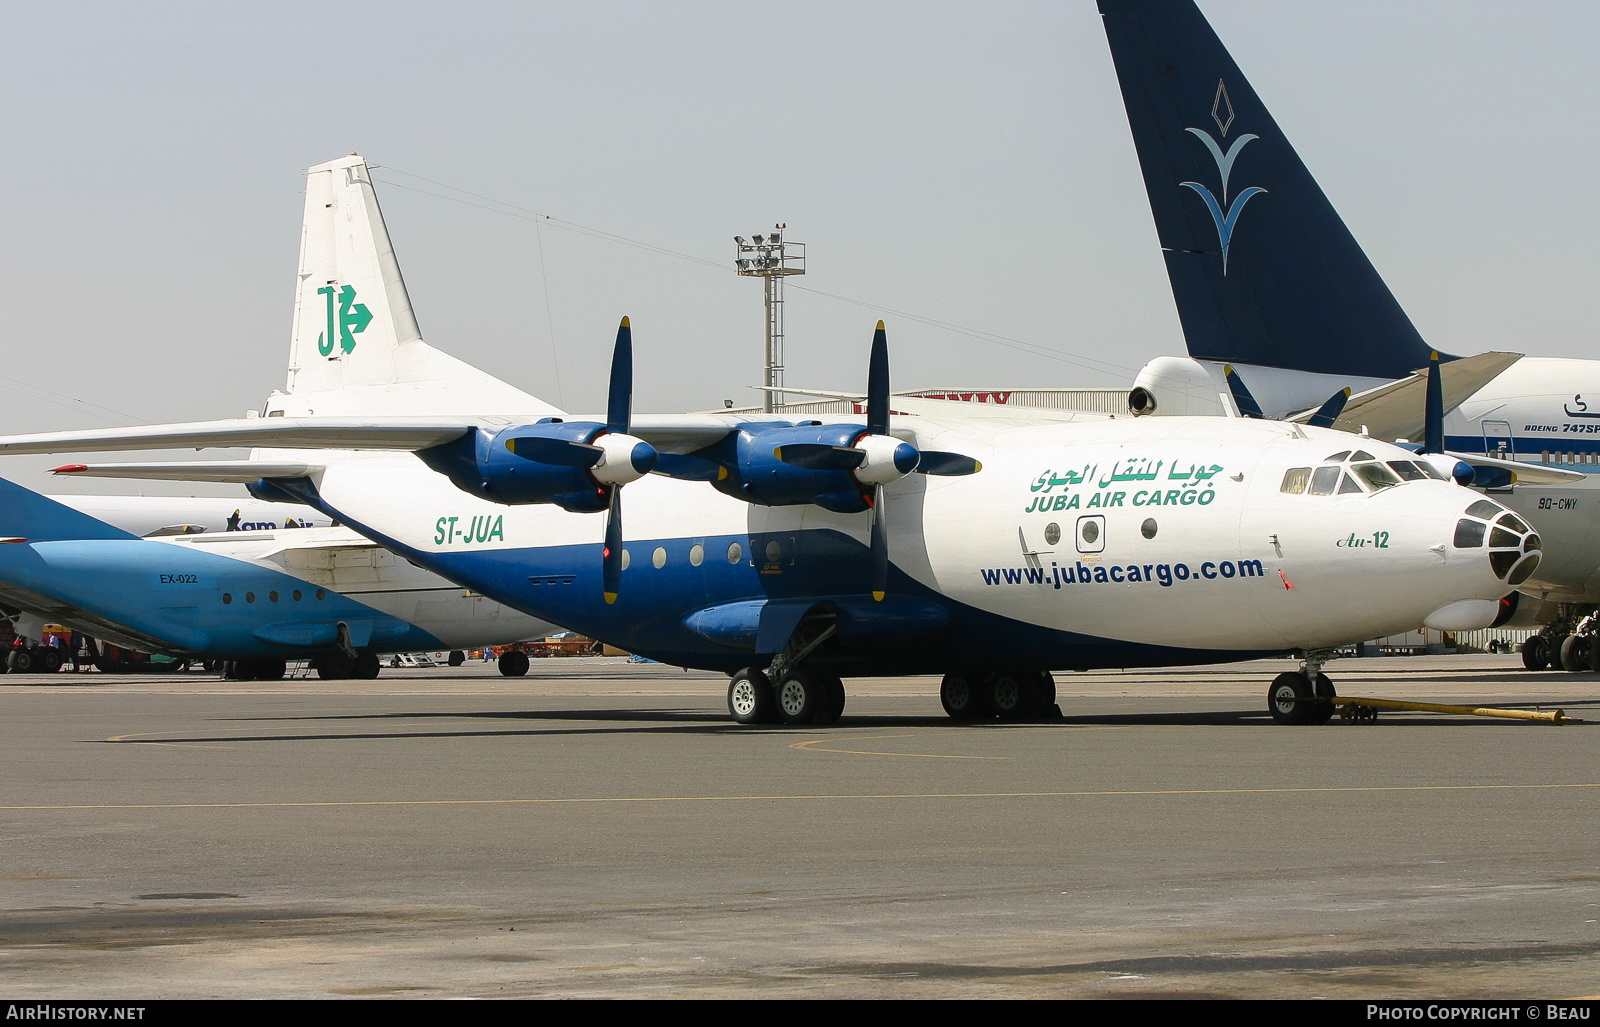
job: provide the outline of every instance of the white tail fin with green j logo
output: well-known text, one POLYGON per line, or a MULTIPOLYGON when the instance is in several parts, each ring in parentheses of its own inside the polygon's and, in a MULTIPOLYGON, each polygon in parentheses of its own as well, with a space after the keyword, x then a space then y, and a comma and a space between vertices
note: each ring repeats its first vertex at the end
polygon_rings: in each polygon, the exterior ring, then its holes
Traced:
POLYGON ((268 404, 268 414, 309 415, 499 413, 543 416, 561 413, 546 403, 426 344, 422 339, 364 159, 354 154, 309 169, 286 394, 275 394, 268 404))

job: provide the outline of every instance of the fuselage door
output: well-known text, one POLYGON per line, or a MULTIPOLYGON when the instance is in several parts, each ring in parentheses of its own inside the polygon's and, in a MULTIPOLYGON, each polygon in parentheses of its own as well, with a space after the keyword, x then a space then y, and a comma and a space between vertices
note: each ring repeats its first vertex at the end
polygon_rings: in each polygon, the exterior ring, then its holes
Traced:
POLYGON ((1486 454, 1499 459, 1516 459, 1514 440, 1510 422, 1501 420, 1485 420, 1481 422, 1486 454))

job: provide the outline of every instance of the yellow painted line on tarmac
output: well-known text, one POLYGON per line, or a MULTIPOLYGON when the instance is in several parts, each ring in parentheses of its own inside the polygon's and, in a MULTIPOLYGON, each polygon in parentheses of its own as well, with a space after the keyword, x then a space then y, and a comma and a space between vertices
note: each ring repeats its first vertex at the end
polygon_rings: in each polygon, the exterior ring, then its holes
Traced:
POLYGON ((409 807, 682 803, 707 802, 791 802, 857 800, 928 800, 1066 798, 1125 798, 1182 796, 1335 793, 1519 791, 1583 789, 1600 789, 1600 782, 1544 784, 1287 787, 1277 788, 1105 790, 1017 792, 939 793, 849 793, 652 796, 617 796, 475 799, 351 800, 260 802, 166 803, 113 803, 0 805, 0 811, 136 810, 409 807))
MULTIPOLYGON (((848 750, 837 748, 821 747, 821 743, 829 740, 824 738, 790 744, 789 748, 801 751, 883 756, 899 756, 921 758, 999 760, 1010 760, 1005 756, 984 756, 912 753, 881 751, 848 750)), ((876 736, 862 736, 859 741, 917 737, 911 734, 895 734, 876 736)))

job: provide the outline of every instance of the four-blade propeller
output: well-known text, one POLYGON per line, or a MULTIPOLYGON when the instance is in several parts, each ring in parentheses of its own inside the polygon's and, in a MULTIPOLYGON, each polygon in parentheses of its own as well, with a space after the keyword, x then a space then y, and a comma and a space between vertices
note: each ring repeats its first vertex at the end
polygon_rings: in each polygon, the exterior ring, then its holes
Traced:
POLYGON ((862 497, 872 510, 869 581, 874 599, 882 601, 887 590, 889 560, 887 547, 885 487, 913 472, 949 476, 973 474, 982 468, 977 459, 951 452, 923 451, 889 434, 890 400, 890 379, 885 325, 879 320, 875 330, 869 358, 866 429, 847 446, 816 444, 790 444, 775 448, 773 456, 787 464, 813 470, 849 471, 862 490, 862 497))

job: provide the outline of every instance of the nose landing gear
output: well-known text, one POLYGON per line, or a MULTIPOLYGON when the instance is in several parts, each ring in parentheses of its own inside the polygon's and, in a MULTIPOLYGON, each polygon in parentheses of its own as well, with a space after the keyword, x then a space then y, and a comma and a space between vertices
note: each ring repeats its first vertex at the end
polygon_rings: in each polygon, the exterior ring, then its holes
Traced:
POLYGON ((1268 692, 1268 709, 1276 723, 1287 725, 1320 725, 1328 723, 1335 711, 1334 704, 1329 701, 1337 695, 1331 680, 1320 671, 1330 654, 1325 652, 1307 652, 1305 663, 1300 671, 1283 673, 1274 678, 1268 692))

